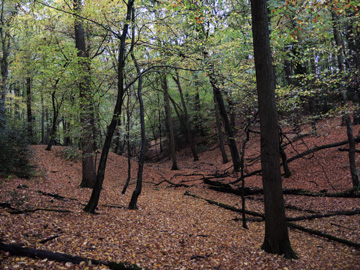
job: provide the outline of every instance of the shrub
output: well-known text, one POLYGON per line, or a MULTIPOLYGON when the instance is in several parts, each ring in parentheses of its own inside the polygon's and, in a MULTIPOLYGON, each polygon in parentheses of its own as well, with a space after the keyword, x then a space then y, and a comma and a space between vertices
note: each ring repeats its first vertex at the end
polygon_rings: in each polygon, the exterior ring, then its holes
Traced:
POLYGON ((14 174, 19 177, 25 178, 30 177, 33 173, 33 168, 30 164, 29 160, 31 151, 30 152, 26 130, 26 129, 22 127, 12 126, 8 126, 5 128, 0 129, 0 176, 4 176, 6 177, 12 174, 14 174))

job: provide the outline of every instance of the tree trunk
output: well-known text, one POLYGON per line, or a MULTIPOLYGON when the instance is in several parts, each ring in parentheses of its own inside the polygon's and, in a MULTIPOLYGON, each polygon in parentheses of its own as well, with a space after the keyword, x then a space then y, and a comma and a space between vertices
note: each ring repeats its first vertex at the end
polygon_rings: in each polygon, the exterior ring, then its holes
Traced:
POLYGON ((125 93, 124 84, 124 71, 126 55, 126 49, 125 45, 126 37, 128 32, 129 24, 131 17, 132 8, 134 4, 135 0, 129 0, 127 6, 127 12, 125 20, 125 24, 123 28, 122 34, 120 38, 120 42, 118 60, 118 68, 117 73, 118 81, 117 85, 118 91, 116 103, 112 119, 107 129, 107 133, 105 139, 99 163, 98 171, 95 184, 89 201, 87 205, 85 206, 84 211, 90 213, 94 213, 99 201, 101 191, 105 175, 105 171, 106 167, 107 159, 111 144, 113 135, 116 128, 117 121, 121 114, 123 101, 124 91, 125 93))
POLYGON ((171 109, 169 99, 168 87, 166 74, 164 74, 162 80, 162 87, 164 91, 164 101, 167 124, 169 136, 169 144, 172 162, 172 165, 171 170, 178 170, 178 168, 176 158, 176 153, 175 138, 173 129, 173 125, 171 113, 171 109))
POLYGON ((212 86, 215 99, 217 102, 220 114, 222 117, 226 132, 227 132, 229 142, 229 146, 232 158, 234 170, 235 172, 239 172, 241 162, 234 135, 226 110, 223 98, 220 90, 218 86, 217 85, 217 81, 214 73, 213 66, 210 66, 210 72, 209 74, 210 82, 212 86))
MULTIPOLYGON (((355 191, 359 189, 359 181, 356 167, 355 146, 355 140, 354 140, 352 124, 350 118, 349 112, 345 111, 343 117, 343 123, 347 129, 347 135, 349 143, 349 156, 350 170, 353 186, 353 188, 355 191)), ((344 77, 344 64, 342 50, 343 47, 340 40, 340 35, 337 29, 337 17, 334 11, 332 11, 332 22, 335 44, 340 50, 337 55, 338 59, 338 69, 339 67, 341 77, 344 77)), ((347 91, 344 86, 340 86, 341 88, 343 101, 342 101, 344 108, 348 104, 347 95, 347 91)))
POLYGON ((52 147, 53 144, 55 144, 55 138, 57 131, 57 124, 58 112, 56 102, 56 86, 54 86, 55 89, 53 90, 52 95, 52 101, 53 113, 52 126, 50 130, 49 137, 50 137, 49 140, 47 147, 46 146, 45 150, 50 151, 52 147))
POLYGON ((33 135, 34 137, 33 130, 33 120, 32 109, 31 82, 31 78, 29 77, 27 78, 26 79, 26 97, 27 115, 27 128, 29 139, 30 142, 33 143, 33 135))
POLYGON ((197 72, 194 73, 195 81, 195 90, 196 90, 194 98, 194 107, 195 115, 194 120, 197 134, 201 134, 199 135, 204 136, 206 135, 205 132, 203 125, 203 121, 201 113, 201 106, 200 95, 199 84, 199 80, 197 72))
POLYGON ((187 137, 188 142, 190 146, 192 152, 193 158, 194 161, 198 161, 199 159, 193 139, 191 132, 190 121, 189 116, 187 111, 187 107, 185 102, 181 85, 180 80, 179 74, 177 70, 176 71, 176 77, 173 76, 173 80, 174 80, 178 87, 179 92, 183 109, 184 119, 184 126, 186 131, 187 137))
POLYGON ((214 95, 214 101, 215 113, 217 130, 219 141, 219 145, 222 156, 223 164, 228 163, 228 158, 225 150, 224 143, 224 135, 223 133, 221 120, 219 112, 218 104, 214 95))
MULTIPOLYGON (((96 180, 96 172, 94 162, 94 140, 93 135, 94 123, 94 112, 91 91, 91 84, 90 71, 91 73, 90 60, 86 49, 85 32, 82 21, 77 15, 75 18, 75 42, 79 64, 78 71, 78 84, 80 92, 80 112, 81 134, 82 164, 82 179, 80 187, 93 188, 96 180)), ((81 0, 74 0, 74 12, 80 16, 82 5, 81 0)))
POLYGON ((141 90, 142 92, 142 79, 141 72, 135 57, 133 53, 131 55, 136 67, 139 79, 138 80, 138 98, 140 107, 140 111, 141 133, 141 147, 138 165, 138 167, 137 182, 136 187, 132 195, 131 200, 129 205, 129 209, 137 209, 137 201, 142 189, 142 179, 144 162, 145 156, 146 144, 145 123, 144 112, 144 108, 141 90))
POLYGON ((267 10, 267 0, 251 0, 252 21, 252 25, 257 86, 258 96, 258 104, 260 120, 261 140, 261 160, 265 210, 265 238, 262 247, 266 252, 278 254, 284 254, 286 258, 296 258, 296 254, 291 247, 289 238, 283 197, 280 166, 280 159, 279 132, 276 105, 275 96, 275 81, 272 63, 270 45, 267 10))
POLYGON ((4 12, 5 4, 5 0, 1 0, 1 10, 0 19, 1 17, 0 26, 0 35, 2 51, 2 55, 0 59, 1 79, 0 86, 1 84, 0 93, 0 130, 6 128, 6 104, 5 106, 6 93, 8 73, 8 59, 10 52, 10 37, 9 32, 5 30, 5 10, 4 12))
POLYGON ((40 144, 45 144, 45 116, 44 99, 42 92, 41 95, 41 140, 40 144))

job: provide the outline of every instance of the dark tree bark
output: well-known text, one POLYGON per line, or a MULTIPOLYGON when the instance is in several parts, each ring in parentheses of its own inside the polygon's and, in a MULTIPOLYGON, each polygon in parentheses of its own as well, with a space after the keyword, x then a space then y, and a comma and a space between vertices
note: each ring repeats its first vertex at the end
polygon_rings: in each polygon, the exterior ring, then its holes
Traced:
POLYGON ((176 71, 176 76, 173 76, 173 79, 177 85, 179 92, 183 109, 184 126, 186 131, 188 143, 189 143, 192 153, 194 161, 198 161, 199 159, 193 139, 191 132, 190 121, 188 113, 187 108, 183 94, 182 88, 181 86, 179 74, 177 70, 176 71))
POLYGON ((135 0, 129 0, 127 4, 127 11, 126 15, 125 22, 122 33, 120 37, 120 43, 118 59, 118 68, 117 73, 118 81, 117 86, 118 90, 116 103, 112 119, 107 129, 107 132, 100 159, 95 185, 92 192, 91 197, 87 205, 85 206, 84 211, 90 213, 94 213, 99 201, 101 191, 103 182, 104 181, 107 159, 111 144, 113 135, 116 128, 117 121, 121 115, 124 94, 125 90, 124 85, 124 71, 126 56, 126 37, 128 32, 129 24, 131 17, 132 8, 134 4, 135 0))
POLYGON ((40 144, 45 144, 45 115, 44 102, 44 98, 42 92, 41 94, 41 140, 40 144))
POLYGON ((33 143, 33 136, 34 138, 33 129, 33 122, 32 107, 32 103, 31 84, 31 78, 29 77, 27 78, 26 79, 26 98, 27 116, 27 128, 29 139, 30 142, 33 143))
POLYGON ((25 247, 15 244, 6 244, 0 241, 0 250, 4 251, 16 256, 27 257, 38 259, 46 259, 59 262, 70 262, 74 264, 79 264, 82 262, 86 262, 86 264, 101 265, 106 265, 109 269, 124 270, 139 270, 143 269, 134 264, 111 262, 104 261, 93 259, 86 258, 78 256, 75 256, 63 253, 48 251, 50 250, 44 250, 25 247))
POLYGON ((139 160, 138 165, 137 182, 136 187, 132 195, 131 200, 129 204, 129 209, 137 209, 137 201, 142 189, 142 181, 143 169, 145 157, 146 144, 145 123, 144 112, 144 108, 142 96, 142 77, 141 72, 135 57, 133 53, 131 55, 137 70, 138 76, 138 98, 140 107, 140 111, 141 133, 141 146, 139 160))
MULTIPOLYGON (((77 15, 75 18, 75 44, 78 51, 77 55, 79 60, 78 74, 79 80, 78 86, 80 91, 80 113, 81 135, 82 163, 82 180, 79 187, 93 188, 96 180, 96 172, 94 162, 94 145, 93 130, 95 122, 94 119, 94 112, 90 85, 91 83, 90 73, 91 71, 89 54, 86 49, 85 32, 82 20, 77 15)), ((74 12, 79 15, 81 12, 82 5, 81 0, 74 0, 74 12)))
POLYGON ((280 141, 275 96, 275 81, 272 63, 268 25, 267 4, 266 0, 251 0, 252 20, 252 25, 257 86, 258 96, 258 104, 260 120, 261 140, 261 156, 262 174, 264 193, 265 217, 265 238, 262 247, 266 252, 278 254, 284 254, 286 258, 296 258, 296 254, 291 247, 289 238, 283 197, 280 164, 279 142, 280 141))
MULTIPOLYGON (((359 184, 359 180, 356 167, 356 160, 355 153, 356 151, 352 125, 349 113, 346 111, 343 116, 343 123, 346 127, 347 131, 347 135, 349 143, 349 154, 348 152, 350 167, 350 171, 354 190, 358 190, 360 188, 359 184)), ((332 10, 332 21, 335 44, 339 49, 340 47, 340 51, 337 55, 338 59, 338 67, 342 77, 344 72, 344 63, 342 51, 343 47, 340 40, 340 35, 337 29, 337 18, 336 13, 332 10)), ((343 100, 342 101, 343 105, 346 106, 348 102, 347 97, 347 91, 345 87, 341 86, 342 96, 343 100)))
POLYGON ((49 135, 50 138, 46 148, 45 149, 45 150, 50 151, 55 143, 56 135, 57 131, 57 127, 58 117, 59 112, 56 99, 56 84, 54 87, 54 89, 51 95, 52 95, 52 101, 53 113, 52 124, 49 135))
POLYGON ((162 86, 164 93, 164 102, 166 117, 168 130, 169 136, 169 142, 170 150, 171 154, 172 164, 171 170, 178 170, 178 168, 176 158, 176 151, 175 138, 173 128, 172 118, 171 113, 171 109, 169 99, 168 87, 166 74, 163 74, 162 82, 162 86))
POLYGON ((6 24, 4 11, 5 7, 5 0, 1 1, 0 25, 0 38, 2 50, 2 54, 0 59, 1 79, 0 86, 1 84, 0 93, 0 130, 6 128, 6 114, 5 116, 6 111, 5 102, 7 85, 8 73, 8 68, 9 64, 8 62, 8 58, 10 54, 10 35, 8 30, 6 30, 6 24))
POLYGON ((209 76, 211 85, 212 85, 214 96, 218 105, 219 111, 222 118, 227 135, 228 135, 229 145, 230 150, 233 163, 234 171, 237 172, 239 171, 241 166, 239 165, 241 164, 240 157, 237 147, 233 131, 228 117, 227 114, 224 102, 221 92, 217 84, 217 81, 216 76, 214 73, 214 67, 210 65, 210 71, 209 76))
POLYGON ((201 111, 201 102, 200 97, 199 82, 198 75, 195 71, 194 75, 195 79, 194 85, 195 83, 195 90, 196 90, 194 98, 194 109, 195 113, 194 120, 197 134, 199 134, 202 136, 206 136, 205 132, 202 122, 203 124, 203 121, 201 111))
POLYGON ((228 158, 225 150, 224 143, 224 135, 223 133, 221 120, 219 112, 218 104, 214 95, 214 101, 215 113, 217 130, 219 141, 219 145, 222 156, 223 164, 227 163, 228 162, 228 158))

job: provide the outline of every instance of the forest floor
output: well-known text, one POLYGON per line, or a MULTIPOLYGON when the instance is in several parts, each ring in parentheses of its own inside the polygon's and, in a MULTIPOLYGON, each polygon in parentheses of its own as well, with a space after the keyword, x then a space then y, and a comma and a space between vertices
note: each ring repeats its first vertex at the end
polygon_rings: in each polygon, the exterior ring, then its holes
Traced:
MULTIPOLYGON (((143 178, 145 183, 138 202, 139 210, 127 210, 133 189, 137 171, 137 163, 132 161, 132 181, 125 195, 120 194, 127 177, 127 158, 110 153, 105 181, 96 215, 83 212, 92 190, 80 188, 81 174, 81 162, 64 159, 63 147, 55 146, 52 151, 45 151, 43 146, 33 146, 33 161, 37 168, 37 176, 30 179, 11 177, 0 179, 0 223, 0 240, 5 243, 20 244, 27 247, 69 254, 104 261, 127 262, 148 269, 218 269, 222 270, 245 269, 360 269, 360 249, 291 228, 289 230, 291 244, 298 256, 299 260, 288 260, 281 256, 264 253, 260 247, 264 238, 264 222, 249 215, 248 229, 242 228, 241 214, 209 203, 202 199, 183 195, 187 192, 241 209, 241 197, 235 194, 223 193, 212 190, 203 180, 207 177, 215 181, 230 182, 238 178, 231 173, 231 163, 222 164, 219 148, 213 147, 201 153, 199 161, 193 163, 190 151, 180 151, 177 157, 180 170, 170 171, 170 160, 146 164, 143 178), (184 184, 179 187, 172 184, 184 184)), ((337 193, 349 190, 352 186, 349 170, 348 153, 335 147, 326 149, 289 163, 292 176, 283 180, 284 189, 299 188, 312 192, 337 193)), ((360 198, 331 197, 327 196, 316 197, 284 194, 287 218, 332 213, 336 211, 351 211, 360 210, 360 198)), ((293 223, 360 244, 360 214, 350 215, 345 214, 308 220, 294 221, 293 223)), ((312 147, 346 140, 346 128, 339 126, 340 119, 331 119, 318 123, 318 136, 307 136, 286 148, 286 154, 291 157, 312 147)), ((50 260, 14 256, 7 252, 0 251, 0 269, 108 269, 104 266, 55 262, 50 260)), ((246 196, 246 210, 263 213, 263 195, 246 196)), ((248 160, 259 156, 259 137, 253 134, 246 151, 248 160)), ((251 176, 245 182, 246 187, 261 187, 261 176, 251 176)), ((261 168, 258 162, 246 168, 248 172, 261 168)), ((354 127, 354 134, 358 135, 359 127, 354 127)), ((357 164, 360 168, 360 159, 357 153, 357 164)), ((305 127, 303 134, 310 133, 305 127)))

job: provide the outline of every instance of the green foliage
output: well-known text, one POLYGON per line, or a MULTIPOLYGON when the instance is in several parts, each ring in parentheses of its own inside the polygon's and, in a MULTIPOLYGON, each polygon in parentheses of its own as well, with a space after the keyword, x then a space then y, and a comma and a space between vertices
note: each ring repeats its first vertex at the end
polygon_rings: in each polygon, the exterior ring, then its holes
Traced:
POLYGON ((29 159, 31 154, 28 144, 28 140, 25 126, 22 125, 18 126, 10 126, 5 129, 0 129, 0 176, 6 177, 13 174, 17 176, 26 178, 31 176, 34 172, 33 167, 30 163, 29 159))

